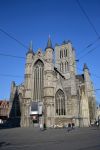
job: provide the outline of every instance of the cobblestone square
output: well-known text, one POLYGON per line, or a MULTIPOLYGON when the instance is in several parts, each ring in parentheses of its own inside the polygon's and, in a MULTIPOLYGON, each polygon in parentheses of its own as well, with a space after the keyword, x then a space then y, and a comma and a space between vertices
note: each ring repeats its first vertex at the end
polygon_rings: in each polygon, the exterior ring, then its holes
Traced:
POLYGON ((0 130, 0 150, 55 150, 53 149, 62 150, 100 150, 100 129, 96 128, 79 128, 72 130, 69 132, 68 133, 67 129, 48 129, 44 131, 40 131, 40 129, 38 128, 14 128, 10 129, 6 129, 0 130))

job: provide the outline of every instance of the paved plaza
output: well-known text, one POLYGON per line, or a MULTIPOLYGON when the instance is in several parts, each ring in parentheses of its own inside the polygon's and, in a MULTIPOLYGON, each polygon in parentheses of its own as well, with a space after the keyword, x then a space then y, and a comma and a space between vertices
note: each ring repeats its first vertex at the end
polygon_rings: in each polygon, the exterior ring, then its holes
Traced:
POLYGON ((100 129, 96 128, 81 128, 75 129, 69 132, 68 133, 67 129, 48 129, 44 131, 41 131, 37 128, 13 128, 11 129, 0 129, 0 150, 100 150, 100 129))

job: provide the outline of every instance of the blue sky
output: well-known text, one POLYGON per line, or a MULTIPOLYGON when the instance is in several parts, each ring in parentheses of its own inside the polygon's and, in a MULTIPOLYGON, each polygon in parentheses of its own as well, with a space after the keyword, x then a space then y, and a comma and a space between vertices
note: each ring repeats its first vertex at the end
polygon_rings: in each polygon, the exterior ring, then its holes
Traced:
MULTIPOLYGON (((95 89, 100 89, 100 68, 99 70, 100 62, 100 39, 96 43, 97 36, 86 18, 80 8, 76 0, 8 0, 0 0, 0 29, 4 30, 11 35, 28 47, 30 41, 33 40, 33 48, 35 52, 39 48, 45 49, 49 33, 51 35, 52 43, 54 47, 56 43, 61 44, 65 40, 71 40, 74 47, 76 51, 77 60, 79 58, 81 59, 77 64, 78 69, 77 72, 82 73, 81 69, 83 68, 83 63, 87 63, 89 69, 91 74, 91 77, 93 81, 95 89), (96 47, 98 47, 88 55, 82 58, 80 58, 82 56, 90 50, 96 47), (87 49, 84 49, 87 45, 92 43, 95 42, 95 44, 91 47, 87 49)), ((25 59, 13 58, 5 56, 0 55, 0 99, 9 99, 11 82, 15 81, 17 85, 24 81, 25 59), (3 76, 7 74, 9 76, 3 76)), ((12 55, 25 57, 26 55, 27 49, 23 47, 15 41, 0 31, 0 53, 8 54, 12 55)), ((79 0, 92 22, 96 29, 96 30, 100 35, 100 0, 79 0)), ((97 100, 100 104, 100 91, 98 90, 96 93, 97 100)))

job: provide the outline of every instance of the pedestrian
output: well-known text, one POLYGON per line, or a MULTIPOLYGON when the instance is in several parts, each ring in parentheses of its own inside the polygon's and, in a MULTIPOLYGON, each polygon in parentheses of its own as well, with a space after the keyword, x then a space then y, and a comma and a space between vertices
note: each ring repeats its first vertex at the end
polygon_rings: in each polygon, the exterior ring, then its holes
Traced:
POLYGON ((44 130, 46 130, 46 124, 44 122, 44 130))
POLYGON ((40 123, 40 130, 43 131, 44 130, 43 125, 44 124, 40 123))
POLYGON ((68 131, 67 129, 68 133, 71 129, 71 123, 68 123, 68 131))
POLYGON ((96 126, 99 127, 99 122, 97 120, 96 126))
POLYGON ((72 123, 72 129, 74 129, 75 125, 76 124, 72 123))

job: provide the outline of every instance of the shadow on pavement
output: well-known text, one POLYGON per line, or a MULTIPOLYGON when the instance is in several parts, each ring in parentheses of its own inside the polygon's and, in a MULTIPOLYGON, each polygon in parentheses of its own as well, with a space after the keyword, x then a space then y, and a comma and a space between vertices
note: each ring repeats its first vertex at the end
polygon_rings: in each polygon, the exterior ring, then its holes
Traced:
POLYGON ((12 144, 5 142, 0 142, 0 147, 4 147, 12 144))
POLYGON ((79 150, 100 150, 100 145, 96 145, 94 146, 90 146, 78 149, 79 150))

